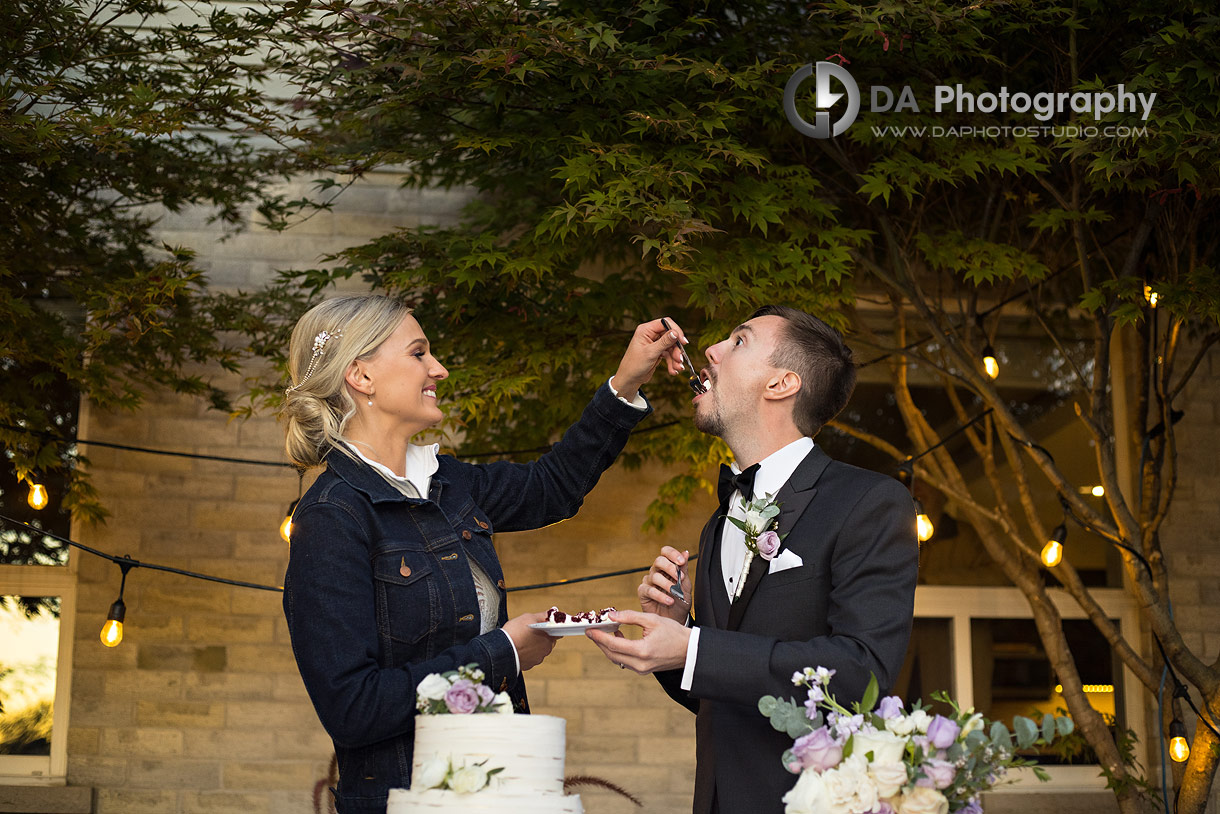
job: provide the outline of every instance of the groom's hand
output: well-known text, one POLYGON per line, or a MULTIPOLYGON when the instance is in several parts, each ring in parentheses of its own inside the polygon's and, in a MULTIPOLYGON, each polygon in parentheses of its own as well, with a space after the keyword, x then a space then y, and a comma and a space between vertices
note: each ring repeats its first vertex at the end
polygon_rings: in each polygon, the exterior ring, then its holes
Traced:
POLYGON ((667 331, 659 319, 639 325, 635 330, 613 379, 613 386, 619 397, 631 402, 641 386, 650 380, 658 361, 666 359, 668 372, 676 375, 683 370, 678 344, 687 341, 679 325, 671 319, 666 318, 671 328, 667 331))
POLYGON ((618 633, 612 635, 604 631, 589 629, 585 635, 594 642, 612 662, 641 674, 684 667, 690 629, 671 619, 653 614, 624 610, 611 613, 610 618, 614 621, 642 627, 643 637, 637 640, 629 639, 618 633))
POLYGON ((680 551, 665 545, 636 590, 643 612, 663 615, 685 625, 691 606, 691 582, 687 573, 688 552, 680 551), (676 584, 680 585, 685 600, 678 600, 670 592, 670 587, 676 584))

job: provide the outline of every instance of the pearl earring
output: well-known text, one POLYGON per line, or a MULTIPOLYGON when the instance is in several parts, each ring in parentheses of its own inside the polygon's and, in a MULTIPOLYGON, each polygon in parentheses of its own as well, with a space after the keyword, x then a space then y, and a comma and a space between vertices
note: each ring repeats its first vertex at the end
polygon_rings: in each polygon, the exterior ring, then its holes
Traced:
POLYGON ((368 406, 373 406, 373 401, 371 397, 371 395, 367 402, 368 406))

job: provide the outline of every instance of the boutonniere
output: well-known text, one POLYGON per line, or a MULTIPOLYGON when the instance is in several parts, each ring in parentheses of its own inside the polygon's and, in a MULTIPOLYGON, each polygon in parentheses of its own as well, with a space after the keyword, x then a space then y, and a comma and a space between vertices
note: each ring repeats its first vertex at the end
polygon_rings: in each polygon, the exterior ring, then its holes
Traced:
POLYGON ((728 520, 744 532, 747 550, 740 576, 736 584, 732 598, 734 602, 740 595, 755 556, 760 556, 766 561, 772 560, 779 550, 783 537, 777 533, 778 523, 777 518, 781 509, 780 505, 768 494, 759 499, 743 504, 744 519, 728 516, 728 520))

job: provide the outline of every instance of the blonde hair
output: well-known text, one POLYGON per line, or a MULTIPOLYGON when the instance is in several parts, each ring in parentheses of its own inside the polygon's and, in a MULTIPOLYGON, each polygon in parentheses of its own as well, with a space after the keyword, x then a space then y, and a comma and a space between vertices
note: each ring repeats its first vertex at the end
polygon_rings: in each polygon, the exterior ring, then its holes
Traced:
POLYGON ((280 416, 286 423, 286 453, 300 467, 317 467, 332 448, 346 451, 343 432, 357 409, 345 386, 345 375, 352 361, 369 359, 412 311, 404 302, 385 296, 365 295, 328 299, 313 307, 298 320, 291 337, 288 355, 289 370, 293 385, 287 390, 280 416))

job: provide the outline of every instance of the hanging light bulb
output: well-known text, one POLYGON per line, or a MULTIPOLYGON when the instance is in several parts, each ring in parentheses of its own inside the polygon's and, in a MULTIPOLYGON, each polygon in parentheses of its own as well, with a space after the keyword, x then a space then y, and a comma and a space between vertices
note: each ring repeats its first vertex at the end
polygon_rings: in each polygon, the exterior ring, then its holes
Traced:
POLYGON ((125 616, 125 604, 121 596, 111 606, 105 623, 100 634, 101 642, 108 647, 115 647, 122 641, 123 629, 123 623, 125 616))
POLYGON ((289 543, 292 530, 292 519, 297 505, 298 505, 300 498, 291 503, 284 518, 279 527, 279 534, 285 543, 289 543))
POLYGON ((982 362, 986 374, 991 380, 995 380, 998 376, 1000 370, 998 360, 992 346, 989 344, 985 346, 982 355, 982 362))
POLYGON ((926 542, 931 539, 935 531, 934 526, 921 501, 917 498, 914 500, 916 512, 916 522, 917 536, 920 543, 926 542))
POLYGON ((1066 524, 1060 523, 1053 531, 1050 539, 1043 548, 1041 554, 1041 560, 1046 567, 1053 567, 1057 565, 1061 562, 1063 554, 1063 544, 1066 538, 1066 524))
POLYGON ((1183 722, 1180 719, 1176 718, 1171 722, 1169 732, 1170 736, 1169 751, 1171 758, 1176 762, 1183 763, 1189 758, 1190 748, 1183 722))
POLYGON ((100 633, 100 640, 106 647, 116 647, 122 640, 123 630, 126 608, 123 598, 125 583, 128 571, 139 563, 127 557, 123 557, 116 560, 122 574, 119 595, 115 602, 110 607, 106 621, 100 633))
POLYGON ((36 510, 40 510, 46 507, 48 503, 48 496, 46 488, 42 484, 31 481, 28 502, 29 506, 36 510))

